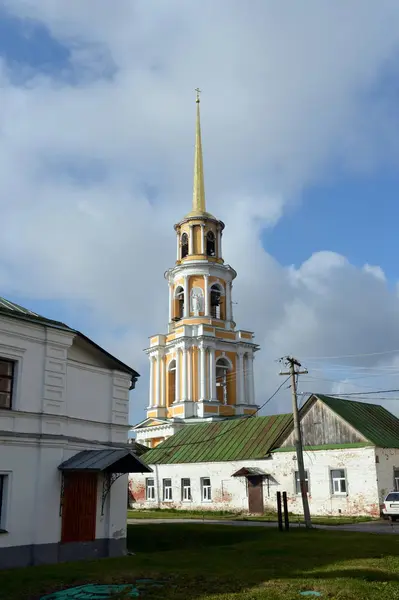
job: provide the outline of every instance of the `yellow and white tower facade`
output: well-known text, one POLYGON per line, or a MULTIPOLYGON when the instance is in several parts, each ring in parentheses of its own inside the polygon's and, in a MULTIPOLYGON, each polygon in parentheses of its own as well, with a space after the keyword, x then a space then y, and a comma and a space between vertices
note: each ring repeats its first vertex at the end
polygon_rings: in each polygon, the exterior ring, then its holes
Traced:
POLYGON ((150 337, 150 346, 146 351, 150 361, 149 402, 146 419, 134 427, 137 442, 154 447, 182 427, 192 423, 253 414, 258 408, 255 401, 253 364, 255 352, 260 348, 253 340, 253 332, 236 329, 233 315, 232 284, 237 275, 236 271, 223 261, 222 238, 225 224, 206 210, 200 118, 200 98, 197 90, 196 109, 196 129, 192 210, 174 227, 176 234, 176 263, 164 274, 168 284, 169 308, 168 333, 150 337))

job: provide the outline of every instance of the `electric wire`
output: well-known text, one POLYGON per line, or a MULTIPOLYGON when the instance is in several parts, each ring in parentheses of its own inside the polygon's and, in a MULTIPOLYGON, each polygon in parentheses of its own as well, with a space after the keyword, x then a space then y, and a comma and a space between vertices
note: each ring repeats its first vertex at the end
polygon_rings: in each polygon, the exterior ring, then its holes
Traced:
POLYGON ((215 424, 228 420, 229 421, 237 421, 237 424, 233 427, 212 437, 205 439, 189 442, 171 445, 164 449, 167 451, 177 448, 201 444, 207 443, 228 434, 237 427, 245 420, 252 418, 270 402, 277 394, 285 384, 290 378, 289 375, 278 387, 270 397, 250 415, 246 415, 235 417, 228 417, 218 420, 215 424))

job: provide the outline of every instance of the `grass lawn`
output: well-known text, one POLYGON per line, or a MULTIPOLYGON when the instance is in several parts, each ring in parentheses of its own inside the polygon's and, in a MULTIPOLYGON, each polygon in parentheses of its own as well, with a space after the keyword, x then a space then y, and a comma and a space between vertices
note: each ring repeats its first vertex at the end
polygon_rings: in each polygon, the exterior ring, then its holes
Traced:
POLYGON ((163 587, 146 589, 144 599, 176 600, 301 600, 300 591, 313 590, 321 592, 328 600, 399 600, 399 539, 394 535, 389 536, 332 531, 294 529, 288 533, 274 529, 235 527, 186 523, 176 524, 129 525, 128 530, 128 547, 135 555, 123 558, 37 567, 0 572, 0 598, 10 600, 37 600, 43 594, 71 586, 89 582, 104 583, 134 582, 136 578, 152 577, 163 582, 163 587))
MULTIPOLYGON (((128 510, 128 519, 195 519, 218 520, 260 521, 277 522, 277 513, 268 513, 258 516, 249 516, 244 513, 239 514, 227 511, 199 511, 181 510, 155 509, 153 510, 128 510)), ((326 517, 316 517, 312 518, 313 524, 326 525, 337 525, 352 524, 362 522, 366 522, 375 520, 370 517, 324 516, 326 517)), ((303 522, 303 518, 296 515, 290 515, 290 522, 303 522)))

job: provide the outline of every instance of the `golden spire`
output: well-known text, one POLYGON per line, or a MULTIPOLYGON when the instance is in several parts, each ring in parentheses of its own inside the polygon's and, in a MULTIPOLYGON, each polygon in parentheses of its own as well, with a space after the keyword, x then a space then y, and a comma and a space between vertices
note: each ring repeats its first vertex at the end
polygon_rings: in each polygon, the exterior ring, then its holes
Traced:
POLYGON ((203 166, 203 161, 201 137, 200 116, 200 89, 196 87, 196 103, 197 107, 196 128, 195 153, 194 164, 194 177, 193 196, 192 213, 206 213, 205 200, 204 173, 203 166))

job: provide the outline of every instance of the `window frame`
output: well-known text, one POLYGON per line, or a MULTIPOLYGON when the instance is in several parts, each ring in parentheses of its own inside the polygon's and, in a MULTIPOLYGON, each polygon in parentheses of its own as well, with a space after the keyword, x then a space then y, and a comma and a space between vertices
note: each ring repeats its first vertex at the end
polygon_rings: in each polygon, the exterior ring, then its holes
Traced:
POLYGON ((217 393, 217 397, 221 404, 227 405, 229 398, 229 390, 228 383, 229 381, 228 376, 232 369, 230 362, 225 356, 219 356, 216 360, 215 365, 216 391, 218 393, 218 388, 222 388, 222 398, 220 402, 219 398, 217 393), (221 370, 223 370, 223 375, 219 375, 221 370), (217 373, 219 368, 219 374, 217 373))
POLYGON ((174 297, 177 302, 177 311, 174 318, 176 320, 180 320, 184 318, 184 313, 185 303, 186 301, 185 294, 183 286, 179 285, 175 288, 174 297))
POLYGON ((218 283, 213 283, 209 289, 210 309, 212 318, 216 319, 223 320, 222 309, 222 298, 224 291, 218 283))
POLYGON ((187 232, 182 232, 180 240, 181 251, 180 256, 181 261, 189 255, 189 236, 187 232))
POLYGON ((181 501, 184 502, 191 502, 192 500, 191 485, 191 479, 189 478, 182 478, 181 481, 181 501), (187 497, 184 496, 186 496, 185 492, 188 488, 188 492, 187 497), (188 485, 183 483, 189 481, 188 485))
POLYGON ((214 259, 217 255, 216 242, 216 237, 215 233, 211 230, 207 230, 205 238, 206 248, 206 255, 214 259), (213 245, 213 254, 210 250, 210 245, 213 245))
POLYGON ((348 486, 347 473, 345 468, 330 468, 329 476, 330 480, 331 495, 336 496, 348 496, 348 486), (340 491, 336 491, 334 488, 334 481, 345 482, 345 491, 341 491, 341 483, 340 486, 340 491), (343 473, 343 477, 333 477, 333 472, 337 472, 335 471, 339 471, 343 473))
MULTIPOLYGON (((301 495, 300 481, 299 476, 299 471, 294 471, 294 486, 295 494, 297 495, 301 495)), ((310 479, 309 470, 305 468, 305 481, 307 488, 307 495, 310 496, 310 479)))
POLYGON ((204 502, 212 502, 212 489, 211 478, 209 477, 202 477, 200 482, 201 484, 201 501, 204 502), (209 484, 205 485, 204 481, 209 481, 209 484), (209 497, 205 496, 209 495, 209 497), (209 494, 206 493, 209 492, 209 494))
POLYGON ((9 406, 0 406, 0 410, 14 410, 14 390, 15 386, 16 366, 16 361, 12 359, 4 357, 0 355, 0 363, 6 363, 11 365, 11 375, 0 375, 0 379, 2 378, 7 380, 11 380, 10 392, 4 392, 0 391, 0 393, 9 394, 9 406))
POLYGON ((151 477, 147 477, 145 481, 145 485, 146 485, 145 489, 146 495, 146 501, 155 501, 155 478, 151 477), (149 484, 150 481, 153 481, 152 485, 149 484), (148 490, 152 490, 151 494, 148 490))
POLYGON ((8 511, 11 480, 12 473, 5 471, 0 471, 0 533, 8 533, 7 526, 7 519, 8 511))
POLYGON ((163 502, 169 502, 173 501, 173 494, 172 479, 170 478, 164 478, 162 481, 163 498, 163 502), (166 493, 167 489, 171 493, 169 494, 166 493), (166 482, 170 482, 170 484, 166 486, 166 482), (170 495, 170 498, 165 496, 170 495))

